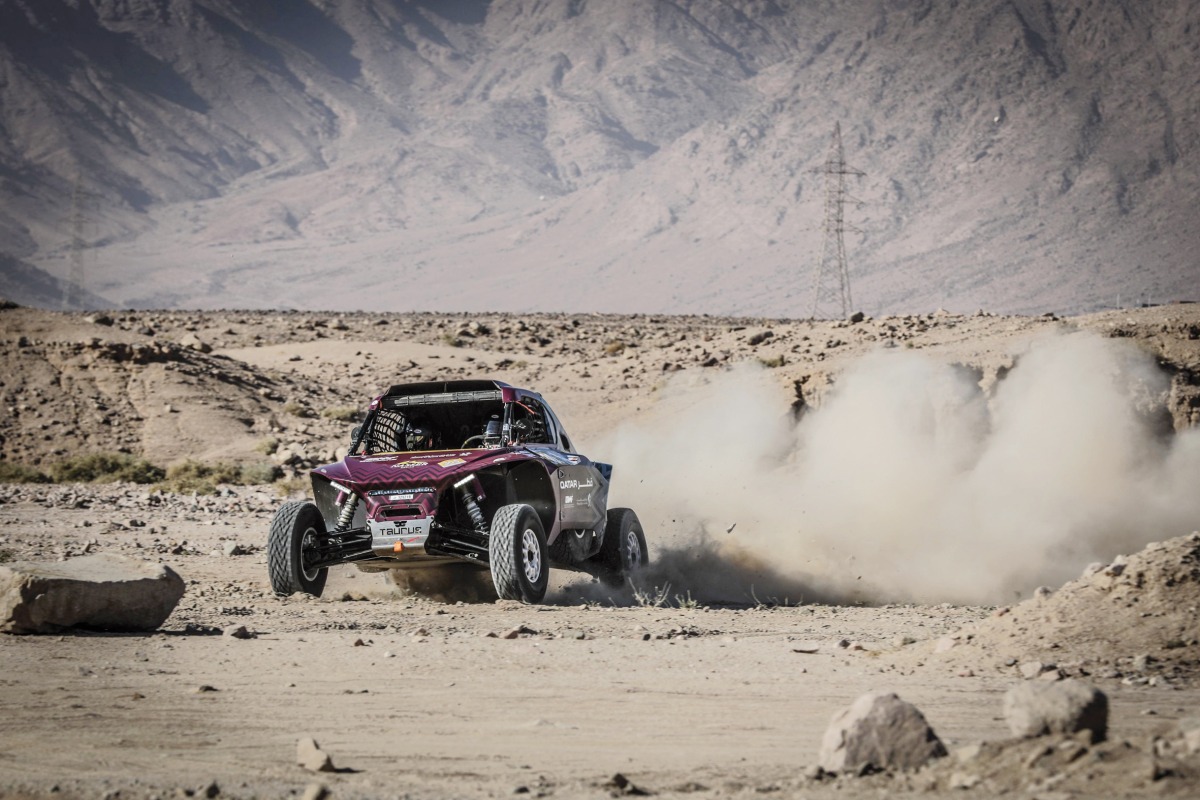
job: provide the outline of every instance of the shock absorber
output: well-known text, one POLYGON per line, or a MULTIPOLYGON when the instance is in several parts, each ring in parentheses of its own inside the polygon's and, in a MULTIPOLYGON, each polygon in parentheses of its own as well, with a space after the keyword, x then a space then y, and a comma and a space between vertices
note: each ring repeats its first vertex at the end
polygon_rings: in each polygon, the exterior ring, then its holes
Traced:
POLYGON ((359 499, 357 495, 351 492, 347 494, 340 511, 338 517, 335 530, 338 532, 344 532, 350 528, 359 499))
POLYGON ((478 505, 472 487, 474 480, 474 475, 467 478, 454 485, 459 489, 461 498, 476 530, 482 535, 488 534, 486 521, 481 510, 478 505))

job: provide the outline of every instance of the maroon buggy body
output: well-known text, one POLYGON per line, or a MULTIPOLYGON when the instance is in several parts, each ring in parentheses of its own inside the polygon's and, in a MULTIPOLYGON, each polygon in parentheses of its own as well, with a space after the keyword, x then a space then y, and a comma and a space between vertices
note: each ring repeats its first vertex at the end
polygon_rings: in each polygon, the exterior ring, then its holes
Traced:
POLYGON ((322 594, 329 567, 352 562, 365 571, 418 569, 468 563, 489 571, 498 597, 536 603, 544 598, 550 567, 588 572, 611 586, 621 586, 633 570, 646 563, 647 547, 641 526, 633 510, 607 507, 612 466, 590 460, 576 451, 561 423, 539 394, 496 381, 465 380, 397 385, 372 401, 364 423, 354 430, 349 455, 340 462, 315 468, 311 473, 314 502, 286 502, 273 518, 268 543, 270 579, 276 594, 322 594))

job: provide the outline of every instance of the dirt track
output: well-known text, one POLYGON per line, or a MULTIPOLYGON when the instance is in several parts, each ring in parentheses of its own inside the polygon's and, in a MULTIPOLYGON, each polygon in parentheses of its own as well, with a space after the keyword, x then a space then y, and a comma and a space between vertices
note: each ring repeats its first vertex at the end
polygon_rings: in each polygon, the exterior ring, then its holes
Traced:
MULTIPOLYGON (((116 552, 166 562, 185 577, 188 592, 160 634, 0 637, 0 796, 163 797, 202 792, 216 780, 221 797, 279 797, 321 781, 339 797, 410 796, 420 798, 511 796, 606 797, 616 772, 663 797, 870 797, 975 783, 970 796, 1060 793, 1194 796, 1200 781, 1200 753, 1175 764, 1148 737, 1196 713, 1200 668, 1200 566, 1160 563, 1158 591, 1093 586, 1083 595, 993 618, 994 609, 950 606, 763 606, 743 591, 744 607, 647 608, 557 584, 548 606, 456 605, 403 596, 383 576, 336 571, 322 600, 279 599, 270 594, 262 548, 278 495, 273 487, 237 487, 213 496, 160 495, 146 486, 0 486, 0 554, 13 560, 53 560, 93 552, 116 552), (1110 694, 1112 741, 1062 768, 1033 766, 1044 743, 1018 742, 1003 753, 960 765, 954 758, 915 775, 806 779, 831 715, 868 689, 892 690, 921 709, 950 749, 1007 737, 1000 700, 1027 660, 1050 661, 1110 694), (294 764, 296 739, 314 736, 345 772, 313 776, 294 764), (936 639, 964 627, 988 634, 935 655, 936 639), (1115 644, 1092 635, 1113 608, 1115 644), (239 625, 258 635, 245 641, 217 634, 239 625), (521 625, 534 632, 499 638, 521 625), (232 543, 250 552, 224 556, 232 543)), ((543 389, 585 448, 616 424, 663 410, 671 377, 716 374, 743 361, 768 363, 785 396, 819 406, 841 369, 879 348, 919 349, 998 381, 1030 337, 1079 328, 1138 342, 1170 373, 1169 409, 1181 431, 1198 419, 1197 307, 1173 306, 1070 320, 924 315, 859 324, 591 317, 485 318, 493 333, 467 337, 463 318, 293 315, 129 313, 105 320, 18 309, 4 310, 4 460, 42 466, 69 452, 129 448, 162 464, 179 457, 261 459, 266 438, 306 454, 276 461, 295 474, 345 441, 348 422, 293 412, 362 403, 377 381, 491 375, 543 389), (191 333, 215 353, 185 342, 191 333), (148 400, 130 407, 139 386, 148 400)), ((662 555, 685 520, 646 512, 652 556, 662 555)), ((769 522, 713 518, 722 542, 751 541, 769 522)), ((1179 498, 1194 497, 1195 471, 1163 472, 1179 498)), ((1142 542, 1182 535, 1200 524, 1177 530, 1143 525, 1142 542)), ((754 568, 716 559, 705 578, 754 568)), ((1086 563, 1062 563, 1064 575, 1077 576, 1086 563)))
MULTIPOLYGON (((946 606, 663 608, 576 605, 560 590, 558 604, 535 608, 512 603, 457 605, 399 595, 383 576, 336 571, 322 600, 270 596, 262 551, 226 557, 224 545, 261 546, 273 497, 249 488, 189 510, 191 498, 169 498, 157 509, 144 505, 144 489, 95 491, 82 487, 70 491, 85 508, 64 508, 60 488, 9 490, 0 512, 5 548, 17 558, 104 551, 161 558, 188 580, 187 594, 162 631, 151 635, 0 636, 1 786, 42 796, 57 786, 65 796, 161 797, 218 783, 222 796, 284 796, 320 779, 339 796, 485 797, 510 795, 524 787, 536 795, 604 797, 615 772, 662 796, 757 796, 778 790, 785 796, 877 796, 880 778, 814 782, 803 777, 831 715, 864 691, 887 688, 919 706, 950 747, 1007 737, 999 702, 1016 677, 1001 664, 979 665, 970 678, 929 657, 933 639, 991 614, 991 609, 946 606), (294 765, 296 739, 315 736, 343 773, 315 776, 294 765), (242 641, 215 633, 243 624, 258 637, 242 641), (502 634, 522 625, 533 631, 508 640, 502 634), (898 634, 919 640, 899 649, 898 634), (866 649, 840 648, 842 638, 866 649)), ((1112 699, 1112 739, 1135 738, 1190 713, 1200 696, 1194 685, 1130 686, 1098 680, 1112 699)), ((1146 781, 1140 787, 1185 792, 1190 783, 1146 781)))

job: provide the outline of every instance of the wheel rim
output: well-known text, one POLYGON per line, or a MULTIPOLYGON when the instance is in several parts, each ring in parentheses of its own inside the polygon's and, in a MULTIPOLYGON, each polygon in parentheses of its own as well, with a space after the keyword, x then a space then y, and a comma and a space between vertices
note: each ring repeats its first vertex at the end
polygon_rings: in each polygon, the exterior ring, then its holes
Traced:
POLYGON ((627 533, 626 542, 627 565, 631 568, 638 567, 641 563, 641 547, 636 532, 632 530, 627 533))
POLYGON ((526 528, 522 535, 522 558, 525 576, 531 584, 538 582, 541 575, 541 551, 536 533, 530 528, 526 528))
POLYGON ((316 546, 317 534, 315 528, 309 527, 305 531, 301 539, 299 557, 300 569, 305 579, 309 581, 315 580, 319 573, 319 569, 310 569, 306 566, 309 560, 306 556, 314 550, 316 546))

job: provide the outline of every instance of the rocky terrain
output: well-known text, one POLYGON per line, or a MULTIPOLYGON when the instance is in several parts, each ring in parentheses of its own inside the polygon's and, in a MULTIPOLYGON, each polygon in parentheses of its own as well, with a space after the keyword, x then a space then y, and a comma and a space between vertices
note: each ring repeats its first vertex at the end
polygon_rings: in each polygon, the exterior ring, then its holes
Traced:
MULTIPOLYGON (((1200 542, 1194 462, 1200 311, 1184 304, 1068 318, 935 314, 833 322, 662 316, 191 312, 54 313, 10 306, 1 311, 4 464, 48 471, 70 454, 126 451, 165 467, 181 459, 267 462, 291 474, 343 447, 354 409, 392 381, 491 375, 541 389, 582 447, 619 455, 615 483, 648 524, 652 561, 633 589, 614 592, 569 574, 556 575, 544 607, 408 594, 383 576, 336 569, 323 598, 274 598, 265 573, 264 533, 283 493, 303 491, 303 482, 219 486, 210 494, 128 483, 0 484, 0 559, 8 565, 108 553, 168 565, 184 579, 185 594, 157 633, 0 636, 0 797, 374 797, 615 796, 648 792, 667 797, 839 796, 1194 796, 1200 777, 1200 737, 1194 720, 1200 674, 1200 542), (796 470, 847 413, 855 426, 928 428, 947 408, 910 404, 903 372, 864 366, 880 357, 884 364, 947 364, 971 391, 992 410, 971 480, 1016 442, 1034 449, 1020 462, 1035 482, 1003 482, 1037 496, 1040 483, 1062 484, 1033 504, 1034 517, 998 517, 998 541, 950 526, 969 547, 959 552, 926 520, 920 541, 894 538, 907 513, 900 498, 873 483, 870 465, 882 464, 891 484, 920 488, 889 461, 886 443, 839 439, 860 479, 858 505, 885 514, 841 527, 835 545, 755 508, 764 491, 791 485, 812 516, 824 513, 796 470), (832 717, 866 691, 894 692, 920 710, 950 754, 920 767, 830 775, 818 767, 823 735, 832 717), (1107 740, 1068 733, 1015 739, 1001 707, 1011 686, 1056 684, 1080 680, 1108 695, 1107 740), (1027 395, 1058 429, 1087 421, 1070 445, 1098 463, 1060 462, 1010 431, 1027 395), (958 603, 954 573, 978 582, 1009 569, 1022 595, 991 589, 975 604, 958 603), (674 486, 681 447, 719 482, 674 486), (782 455, 755 445, 787 440, 793 425, 805 444, 782 455), (863 412, 854 397, 872 374, 883 379, 863 412), (1083 394, 1046 377, 1047 366, 1083 383, 1083 394), (1070 536, 1040 526, 1024 538, 1027 521, 1052 520, 1070 536), (872 550, 903 566, 899 576, 871 560, 872 550), (1073 519, 1065 510, 1096 503, 1096 514, 1073 519), (1132 449, 1089 447, 1131 436, 1132 449), (744 490, 733 482, 742 470, 756 470, 744 490), (628 442, 671 454, 665 463, 628 442), (1098 489, 1081 495, 1074 476, 1098 489)), ((961 421, 952 413, 930 441, 936 451, 961 421)), ((939 384, 944 374, 921 366, 921 384, 939 384)), ((979 501, 968 481, 950 475, 949 484, 979 501)), ((908 448, 907 472, 926 469, 908 448)), ((1034 431, 1060 448, 1054 430, 1034 431)))
POLYGON ((1012 367, 1021 349, 1041 337, 1078 329, 1133 342, 1156 359, 1170 383, 1160 426, 1179 431, 1200 424, 1200 306, 1175 305, 1066 318, 937 313, 845 321, 809 321, 670 316, 320 313, 304 312, 117 312, 60 314, 18 307, 0 309, 1 400, 0 443, 4 460, 36 467, 77 452, 127 451, 162 465, 187 458, 261 461, 275 455, 284 466, 300 467, 331 458, 347 441, 353 412, 394 382, 486 376, 541 389, 562 414, 576 440, 592 444, 617 421, 650 407, 657 391, 680 373, 713 375, 740 363, 763 367, 793 398, 796 409, 818 405, 842 369, 878 349, 923 352, 940 361, 966 365, 988 386, 1012 367), (267 441, 275 442, 272 454, 262 452, 267 441))
POLYGON ((1196 298, 1198 234, 1191 220, 1198 196, 1197 6, 1186 0, 1116 2, 806 2, 750 0, 609 3, 556 0, 434 2, 289 0, 267 8, 230 0, 5 0, 0 9, 0 294, 43 308, 152 307, 659 312, 798 317, 812 311, 812 270, 823 240, 825 163, 835 122, 841 124, 848 163, 866 176, 850 179, 847 241, 857 306, 873 316, 915 310, 1067 312, 1196 298))

